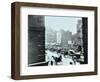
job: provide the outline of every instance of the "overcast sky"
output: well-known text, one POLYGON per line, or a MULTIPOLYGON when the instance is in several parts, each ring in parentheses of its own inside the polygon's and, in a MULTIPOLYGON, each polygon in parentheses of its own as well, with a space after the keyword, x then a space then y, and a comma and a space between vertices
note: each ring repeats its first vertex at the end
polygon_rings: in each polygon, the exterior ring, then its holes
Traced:
POLYGON ((51 28, 57 31, 61 30, 59 29, 64 29, 66 32, 67 30, 72 32, 72 34, 76 33, 77 29, 76 30, 77 26, 77 21, 83 18, 79 17, 66 17, 68 16, 64 17, 62 17, 58 16, 60 17, 56 16, 45 16, 45 24, 46 28, 51 28))

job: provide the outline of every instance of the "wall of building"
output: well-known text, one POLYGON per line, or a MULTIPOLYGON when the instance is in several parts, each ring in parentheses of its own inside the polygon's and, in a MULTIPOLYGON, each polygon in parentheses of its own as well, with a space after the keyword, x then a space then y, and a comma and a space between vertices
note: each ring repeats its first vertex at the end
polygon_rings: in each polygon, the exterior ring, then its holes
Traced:
POLYGON ((28 65, 31 66, 33 64, 38 63, 45 62, 45 20, 44 16, 29 15, 28 18, 28 65))

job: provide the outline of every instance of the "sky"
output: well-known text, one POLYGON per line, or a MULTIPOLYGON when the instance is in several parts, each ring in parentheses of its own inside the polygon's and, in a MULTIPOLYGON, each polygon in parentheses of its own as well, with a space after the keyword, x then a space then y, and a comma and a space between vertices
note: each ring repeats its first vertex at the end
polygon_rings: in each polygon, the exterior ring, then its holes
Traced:
POLYGON ((50 28, 55 30, 58 31, 62 29, 66 31, 71 31, 73 35, 74 34, 77 32, 77 28, 76 30, 77 26, 77 21, 83 19, 80 17, 69 17, 65 16, 67 17, 61 16, 57 17, 59 16, 45 16, 45 26, 46 28, 50 28))

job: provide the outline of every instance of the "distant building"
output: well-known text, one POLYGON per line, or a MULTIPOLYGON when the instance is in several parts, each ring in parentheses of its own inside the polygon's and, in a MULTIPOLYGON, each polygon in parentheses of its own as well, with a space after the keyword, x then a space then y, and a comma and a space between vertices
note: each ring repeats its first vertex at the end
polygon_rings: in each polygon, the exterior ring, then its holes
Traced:
POLYGON ((76 33, 72 35, 72 42, 73 44, 77 42, 78 40, 78 34, 76 33))
POLYGON ((61 40, 62 36, 61 31, 57 31, 57 44, 61 44, 61 40))
POLYGON ((61 30, 62 37, 61 38, 61 46, 64 47, 68 47, 72 42, 72 32, 68 31, 61 30))
POLYGON ((56 35, 57 36, 56 31, 54 31, 54 30, 50 28, 46 28, 45 34, 45 38, 46 44, 49 44, 56 43, 57 39, 56 35))
POLYGON ((46 40, 46 44, 56 44, 61 46, 62 47, 69 47, 72 43, 72 32, 68 31, 65 31, 61 29, 60 31, 54 31, 53 29, 49 28, 47 28, 45 34, 46 40))
POLYGON ((78 20, 77 22, 77 26, 76 30, 77 28, 77 33, 73 34, 72 37, 73 46, 74 48, 78 45, 84 46, 83 45, 83 39, 82 26, 82 20, 78 20))
POLYGON ((82 20, 78 20, 77 27, 77 36, 78 42, 81 46, 83 43, 83 39, 82 26, 82 20))

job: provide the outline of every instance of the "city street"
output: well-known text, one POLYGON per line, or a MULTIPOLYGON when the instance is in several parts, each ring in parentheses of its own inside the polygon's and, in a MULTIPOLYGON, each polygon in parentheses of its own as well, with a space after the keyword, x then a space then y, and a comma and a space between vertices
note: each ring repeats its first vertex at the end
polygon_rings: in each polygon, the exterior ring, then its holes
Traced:
MULTIPOLYGON (((77 65, 80 64, 80 63, 73 61, 72 57, 68 55, 64 57, 64 56, 65 55, 61 54, 62 57, 61 62, 58 62, 57 65, 77 65)), ((59 58, 60 55, 55 52, 52 52, 48 50, 46 52, 46 61, 49 61, 48 65, 52 65, 50 63, 50 61, 53 61, 53 65, 56 65, 55 62, 55 61, 52 56, 59 58)))

